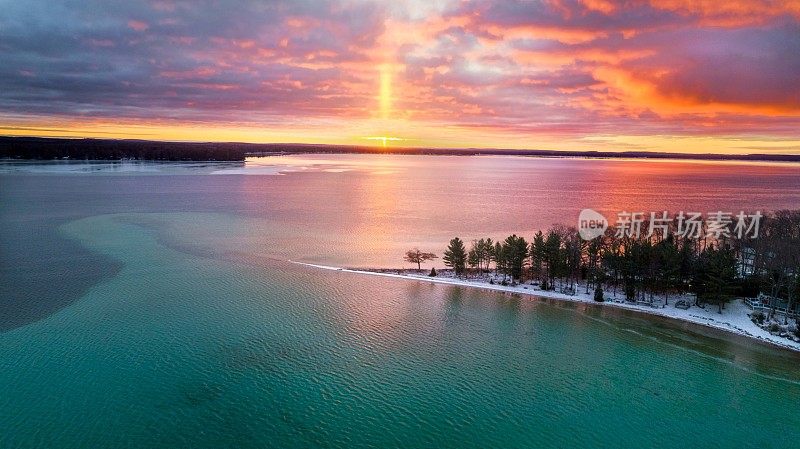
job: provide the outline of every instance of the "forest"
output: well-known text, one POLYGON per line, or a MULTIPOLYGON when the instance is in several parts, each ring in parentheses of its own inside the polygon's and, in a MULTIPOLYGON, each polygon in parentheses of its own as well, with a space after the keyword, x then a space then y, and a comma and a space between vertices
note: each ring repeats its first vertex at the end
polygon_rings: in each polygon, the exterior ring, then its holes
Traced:
POLYGON ((247 152, 254 149, 248 144, 224 143, 164 142, 139 140, 63 139, 12 137, 0 137, 0 157, 14 159, 48 160, 59 159, 82 160, 121 160, 125 159, 159 161, 244 161, 247 152))
MULTIPOLYGON (((602 301, 604 291, 615 297, 619 295, 629 301, 647 302, 658 296, 669 302, 671 296, 692 294, 696 305, 714 304, 721 312, 726 303, 735 297, 768 298, 772 312, 779 309, 793 313, 797 307, 797 294, 800 287, 800 210, 783 210, 763 215, 757 234, 739 237, 731 224, 718 235, 712 235, 704 224, 698 238, 681 235, 674 220, 665 227, 633 235, 609 227, 603 235, 590 240, 583 240, 575 227, 557 225, 534 234, 530 241, 513 234, 500 241, 484 238, 473 240, 468 247, 458 236, 452 239, 443 254, 443 262, 460 277, 479 277, 493 274, 502 275, 500 282, 511 284, 526 282, 538 284, 542 290, 555 290, 564 293, 575 293, 579 287, 602 301)), ((434 253, 422 253, 424 257, 420 262, 437 258, 434 253)), ((641 227, 648 230, 649 224, 646 220, 641 227)))

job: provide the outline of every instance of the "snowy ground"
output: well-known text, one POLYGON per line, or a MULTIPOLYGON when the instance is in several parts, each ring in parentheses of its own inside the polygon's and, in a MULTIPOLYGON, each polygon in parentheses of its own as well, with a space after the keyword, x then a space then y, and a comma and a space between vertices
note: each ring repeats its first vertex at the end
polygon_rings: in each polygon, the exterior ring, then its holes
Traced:
MULTIPOLYGON (((693 306, 685 310, 674 307, 677 300, 686 299, 693 305, 694 298, 669 297, 669 305, 659 307, 628 303, 621 300, 622 294, 618 295, 618 302, 614 301, 613 295, 607 291, 605 295, 605 302, 599 304, 593 300, 593 291, 587 294, 579 287, 577 293, 573 295, 550 291, 542 291, 536 286, 525 284, 514 286, 503 286, 498 283, 490 284, 487 279, 463 279, 454 277, 448 272, 441 272, 435 277, 427 276, 426 271, 418 272, 414 270, 370 270, 352 269, 296 262, 301 265, 323 269, 403 279, 420 280, 435 283, 464 286, 550 298, 568 301, 593 303, 608 307, 617 307, 694 323, 731 332, 756 339, 771 344, 800 352, 800 343, 772 334, 753 323, 748 314, 752 313, 751 309, 740 299, 728 303, 720 314, 716 305, 710 305, 705 308, 693 306)), ((658 299, 659 304, 663 304, 663 298, 658 299)))

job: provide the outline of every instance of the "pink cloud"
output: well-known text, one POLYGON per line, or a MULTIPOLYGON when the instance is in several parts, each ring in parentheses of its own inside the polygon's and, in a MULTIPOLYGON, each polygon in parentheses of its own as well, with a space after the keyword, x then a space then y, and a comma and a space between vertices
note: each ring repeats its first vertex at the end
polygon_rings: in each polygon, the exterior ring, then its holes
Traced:
POLYGON ((57 25, 49 28, 22 13, 12 18, 13 27, 0 28, 4 65, 0 70, 0 113, 71 115, 140 118, 158 117, 199 121, 259 120, 274 123, 343 118, 369 120, 377 116, 381 66, 391 66, 392 118, 502 132, 580 135, 596 133, 669 134, 769 133, 800 136, 800 10, 794 3, 763 0, 720 2, 677 0, 620 2, 605 0, 474 0, 454 1, 424 16, 398 13, 408 3, 317 1, 230 2, 219 0, 130 2, 125 8, 102 8, 91 0, 67 12, 57 25), (119 33, 120 22, 133 31, 119 33), (23 75, 23 70, 37 74, 36 79, 23 75))
POLYGON ((141 32, 146 31, 149 27, 149 26, 146 22, 135 20, 130 20, 127 24, 129 28, 133 29, 134 31, 141 32))

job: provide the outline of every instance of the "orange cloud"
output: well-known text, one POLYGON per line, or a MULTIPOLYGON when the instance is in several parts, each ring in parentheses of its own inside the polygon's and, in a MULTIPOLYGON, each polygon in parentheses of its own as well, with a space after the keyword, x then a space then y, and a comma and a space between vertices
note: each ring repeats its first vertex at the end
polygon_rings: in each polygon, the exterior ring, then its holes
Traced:
POLYGON ((702 25, 729 26, 733 27, 761 23, 782 16, 791 16, 796 19, 800 19, 800 0, 727 0, 723 1, 711 0, 650 0, 650 5, 655 9, 676 12, 682 15, 699 17, 702 25))
POLYGON ((327 0, 235 3, 224 0, 130 2, 126 7, 95 10, 79 2, 56 21, 10 10, 12 27, 0 27, 3 57, 0 80, 0 121, 28 129, 44 129, 45 123, 63 123, 75 130, 67 135, 132 135, 149 130, 158 137, 245 140, 311 141, 363 143, 363 136, 396 136, 418 145, 580 148, 615 144, 657 149, 670 145, 654 136, 697 138, 712 136, 714 151, 742 150, 719 139, 759 136, 800 142, 800 1, 590 0, 503 1, 481 0, 366 2, 327 0), (614 136, 645 136, 638 140, 614 136))

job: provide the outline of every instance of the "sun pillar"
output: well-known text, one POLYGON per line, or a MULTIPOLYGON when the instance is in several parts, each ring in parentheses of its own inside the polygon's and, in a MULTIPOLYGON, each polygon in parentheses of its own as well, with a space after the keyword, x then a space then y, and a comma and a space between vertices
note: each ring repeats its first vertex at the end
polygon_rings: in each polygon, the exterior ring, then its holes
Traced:
POLYGON ((380 91, 379 98, 381 118, 385 120, 390 117, 392 102, 392 70, 391 65, 387 64, 380 65, 380 91))

